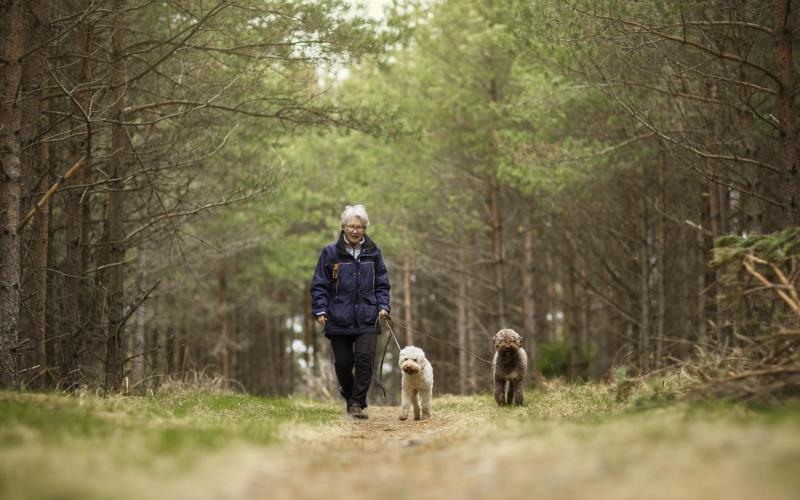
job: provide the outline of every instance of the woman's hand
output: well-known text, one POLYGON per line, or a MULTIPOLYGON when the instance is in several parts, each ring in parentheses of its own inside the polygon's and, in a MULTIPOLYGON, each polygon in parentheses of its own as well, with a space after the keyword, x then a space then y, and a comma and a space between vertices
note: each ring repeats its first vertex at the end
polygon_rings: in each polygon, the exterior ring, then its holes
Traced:
POLYGON ((326 323, 327 319, 326 315, 325 314, 321 314, 316 317, 316 322, 320 325, 324 327, 326 323))
POLYGON ((389 315, 388 311, 384 309, 382 309, 379 311, 379 315, 380 319, 385 320, 389 315))

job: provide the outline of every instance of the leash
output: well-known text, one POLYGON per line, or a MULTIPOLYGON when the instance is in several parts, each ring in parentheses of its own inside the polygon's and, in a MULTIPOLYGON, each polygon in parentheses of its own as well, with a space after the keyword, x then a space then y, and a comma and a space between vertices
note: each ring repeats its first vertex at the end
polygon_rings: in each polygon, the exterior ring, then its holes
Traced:
MULTIPOLYGON (((398 320, 398 325, 406 330, 411 332, 415 334, 418 334, 431 339, 438 342, 448 345, 468 354, 481 361, 489 365, 493 364, 492 362, 487 360, 468 350, 463 348, 458 345, 438 338, 420 331, 415 330, 411 328, 399 321, 398 320)), ((390 332, 394 335, 394 333, 390 328, 390 332)))
MULTIPOLYGON (((391 318, 387 315, 386 319, 384 320, 389 329, 390 335, 388 335, 384 348, 377 373, 375 372, 375 368, 373 364, 373 377, 375 381, 381 389, 384 399, 387 399, 387 389, 382 380, 382 369, 389 346, 390 340, 394 340, 399 350, 403 350, 402 349, 397 339, 391 326, 392 322, 391 318)), ((375 324, 375 329, 379 328, 380 321, 380 317, 377 317, 375 324)))

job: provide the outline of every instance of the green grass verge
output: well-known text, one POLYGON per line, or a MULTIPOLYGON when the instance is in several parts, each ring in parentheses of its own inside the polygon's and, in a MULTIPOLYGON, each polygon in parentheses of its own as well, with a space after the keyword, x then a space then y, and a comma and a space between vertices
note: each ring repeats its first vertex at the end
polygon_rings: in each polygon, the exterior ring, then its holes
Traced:
POLYGON ((107 498, 115 496, 123 484, 130 483, 133 491, 141 491, 141 484, 148 479, 168 479, 198 469, 198 463, 235 449, 269 446, 278 443, 293 430, 318 427, 338 418, 340 408, 325 404, 293 399, 263 398, 237 394, 206 394, 191 392, 175 392, 152 397, 100 397, 89 394, 70 395, 33 393, 0 392, 0 498, 107 498))
POLYGON ((190 452, 195 448, 214 448, 237 440, 262 445, 270 444, 278 440, 281 426, 289 424, 319 425, 338 416, 338 409, 324 404, 291 399, 263 398, 237 394, 216 394, 180 393, 163 395, 154 398, 138 397, 119 397, 105 398, 88 395, 31 394, 0 391, 0 450, 21 445, 32 438, 44 444, 58 446, 77 439, 102 442, 134 440, 143 445, 143 451, 175 454, 190 452))

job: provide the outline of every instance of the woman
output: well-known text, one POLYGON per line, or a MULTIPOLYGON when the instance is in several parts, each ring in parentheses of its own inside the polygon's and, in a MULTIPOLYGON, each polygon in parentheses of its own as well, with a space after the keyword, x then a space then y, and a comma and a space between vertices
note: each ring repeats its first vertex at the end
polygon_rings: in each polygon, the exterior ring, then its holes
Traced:
POLYGON ((312 311, 318 323, 324 327, 325 336, 330 340, 334 356, 334 363, 341 394, 346 401, 348 414, 357 419, 366 419, 367 396, 372 374, 372 363, 377 337, 380 332, 376 319, 388 317, 390 309, 390 286, 388 274, 380 250, 366 234, 369 218, 363 205, 346 206, 341 216, 341 231, 337 242, 327 245, 320 255, 311 285, 312 311))

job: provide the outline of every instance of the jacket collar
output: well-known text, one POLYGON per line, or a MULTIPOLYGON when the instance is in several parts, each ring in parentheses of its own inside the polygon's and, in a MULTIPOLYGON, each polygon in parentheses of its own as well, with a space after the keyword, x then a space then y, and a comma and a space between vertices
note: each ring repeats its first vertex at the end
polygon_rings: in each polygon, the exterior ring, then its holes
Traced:
MULTIPOLYGON (((376 248, 377 248, 375 244, 368 235, 364 234, 363 238, 364 238, 361 248, 362 255, 367 255, 373 253, 376 248)), ((350 255, 347 251, 346 247, 347 243, 345 236, 344 231, 340 231, 339 239, 336 244, 337 252, 341 255, 350 255)))

